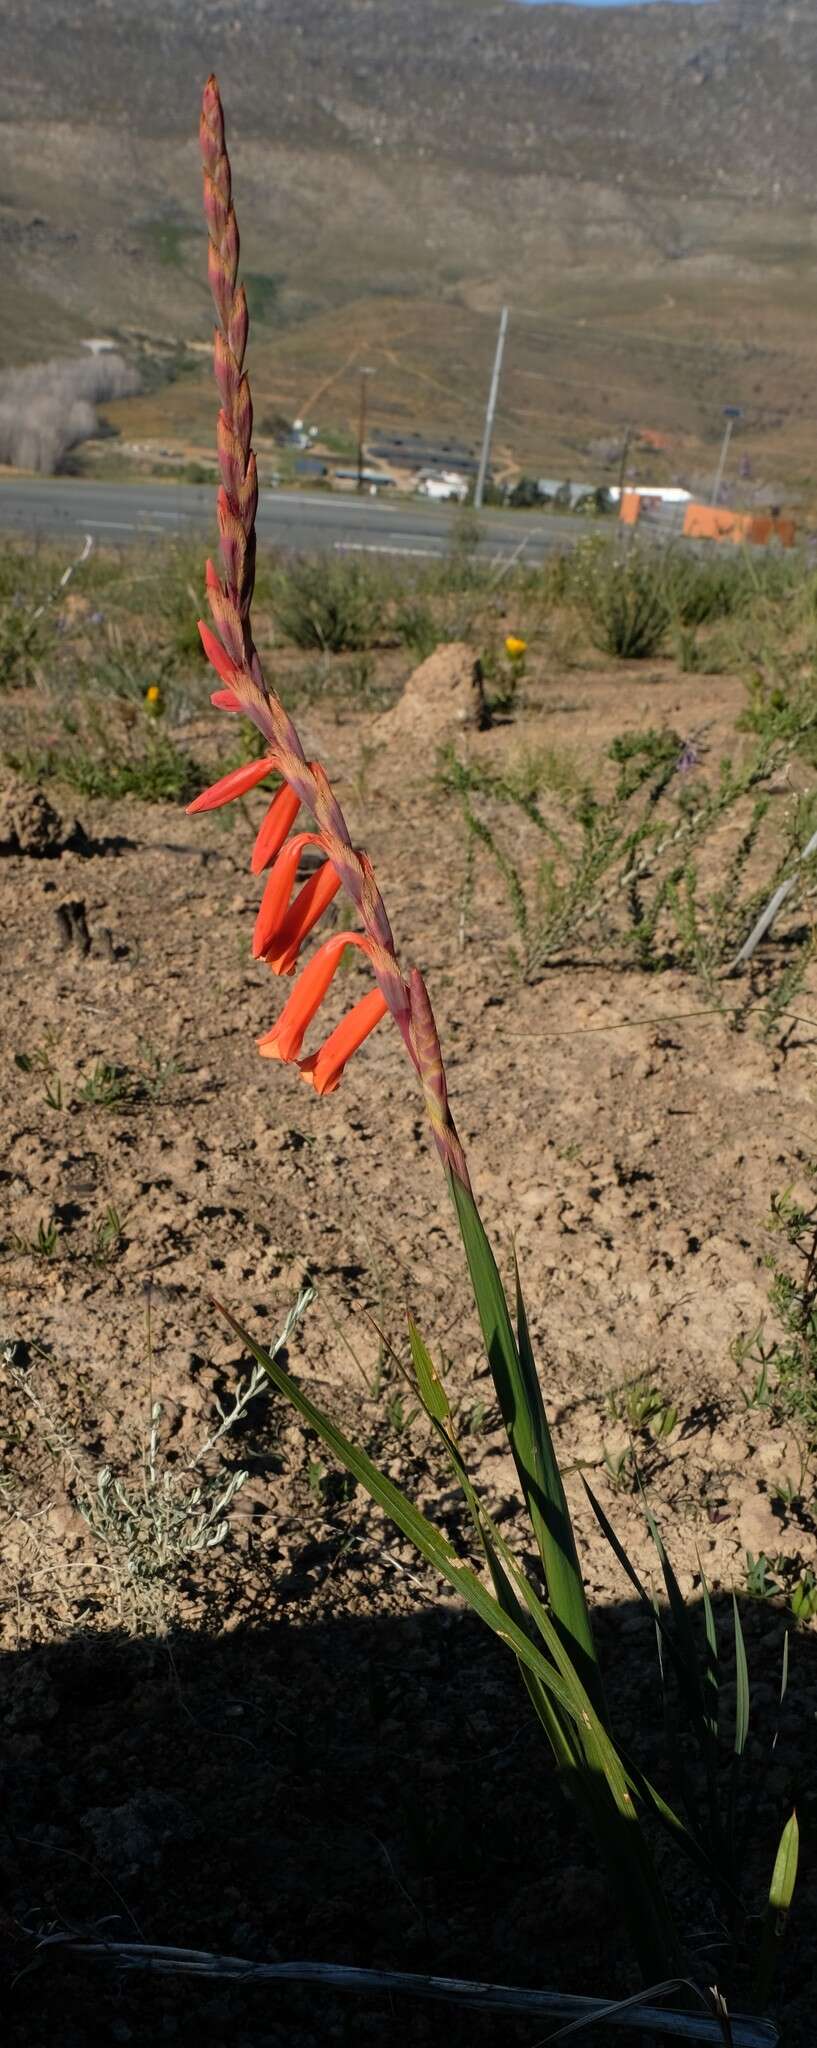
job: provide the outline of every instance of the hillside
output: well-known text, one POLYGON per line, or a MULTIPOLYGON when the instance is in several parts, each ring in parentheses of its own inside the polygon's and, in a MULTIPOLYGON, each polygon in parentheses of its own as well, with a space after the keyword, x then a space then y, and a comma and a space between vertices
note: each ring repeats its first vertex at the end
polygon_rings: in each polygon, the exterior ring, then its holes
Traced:
MULTIPOLYGON (((371 401, 380 421, 475 433, 488 372, 498 305, 507 297, 513 322, 498 430, 499 452, 533 464, 588 467, 588 443, 642 421, 671 436, 670 466, 688 469, 711 458, 724 401, 745 406, 744 437, 758 472, 809 476, 813 394, 816 12, 810 0, 737 0, 597 12, 566 7, 520 8, 508 0, 308 0, 144 0, 137 10, 108 0, 20 0, 5 29, 0 96, 0 238, 7 292, 0 361, 34 359, 95 331, 175 345, 205 340, 208 329, 195 133, 198 87, 211 66, 219 70, 229 115, 255 335, 258 409, 313 410, 324 424, 349 430, 361 360, 378 370, 371 401)), ((115 411, 128 434, 206 441, 213 405, 201 369, 115 411)))

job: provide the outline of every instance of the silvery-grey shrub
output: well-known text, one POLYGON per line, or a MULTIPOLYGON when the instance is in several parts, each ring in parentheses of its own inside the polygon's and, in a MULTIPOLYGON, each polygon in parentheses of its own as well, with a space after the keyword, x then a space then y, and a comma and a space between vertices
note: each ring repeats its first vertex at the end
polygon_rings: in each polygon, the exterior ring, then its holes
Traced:
POLYGON ((68 451, 97 432, 96 404, 134 393, 139 381, 133 369, 115 352, 52 360, 6 371, 0 377, 0 462, 46 474, 54 473, 68 451))

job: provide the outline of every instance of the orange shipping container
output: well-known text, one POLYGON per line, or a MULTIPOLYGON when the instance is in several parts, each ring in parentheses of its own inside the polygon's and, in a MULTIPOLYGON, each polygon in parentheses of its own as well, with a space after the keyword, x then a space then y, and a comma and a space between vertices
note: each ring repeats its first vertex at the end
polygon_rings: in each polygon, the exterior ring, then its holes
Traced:
POLYGON ((785 547, 793 546, 795 538, 795 527, 792 519, 737 512, 725 507, 714 507, 692 502, 685 508, 683 531, 687 538, 725 540, 737 545, 748 544, 767 545, 774 537, 785 547))

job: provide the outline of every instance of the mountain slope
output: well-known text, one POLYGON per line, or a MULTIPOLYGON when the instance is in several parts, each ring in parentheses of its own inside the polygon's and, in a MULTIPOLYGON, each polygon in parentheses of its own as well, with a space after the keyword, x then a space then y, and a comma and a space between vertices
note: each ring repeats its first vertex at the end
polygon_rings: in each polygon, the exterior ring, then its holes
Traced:
MULTIPOLYGON (((16 0, 0 76, 0 246, 8 291, 0 349, 6 362, 39 356, 87 331, 136 332, 180 342, 208 333, 195 129, 199 86, 210 67, 219 70, 228 113, 256 333, 256 377, 267 406, 302 404, 331 377, 325 405, 338 425, 353 420, 357 363, 373 356, 381 417, 476 431, 498 306, 507 297, 513 320, 499 427, 501 445, 527 462, 579 459, 588 436, 613 431, 632 416, 668 430, 687 464, 716 440, 723 401, 741 402, 764 462, 803 469, 804 426, 814 418, 807 355, 814 316, 815 102, 817 11, 810 0, 738 0, 608 11, 520 7, 504 0, 234 0, 67 0, 16 0)), ((160 417, 196 438, 199 388, 185 381, 160 417)))

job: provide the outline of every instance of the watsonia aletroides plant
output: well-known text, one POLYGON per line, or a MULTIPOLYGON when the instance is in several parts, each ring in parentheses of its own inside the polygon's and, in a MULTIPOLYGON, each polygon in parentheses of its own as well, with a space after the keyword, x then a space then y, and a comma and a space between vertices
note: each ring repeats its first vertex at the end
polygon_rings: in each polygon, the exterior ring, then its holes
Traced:
POLYGON ((544 1599, 522 1574, 472 1487, 459 1449, 444 1388, 416 1327, 410 1324, 411 1355, 422 1401, 462 1486, 490 1572, 492 1592, 442 1534, 305 1395, 279 1364, 228 1318, 274 1382, 423 1555, 516 1655, 532 1701, 548 1736, 560 1772, 593 1825, 627 1912, 633 1942, 647 1981, 678 1969, 678 1942, 655 1873, 641 1816, 648 1806, 697 1853, 684 1825, 620 1753, 612 1738, 571 1522, 539 1385, 518 1276, 513 1317, 471 1190, 466 1161, 451 1114, 436 1025, 422 974, 401 970, 385 907, 367 854, 355 846, 323 765, 307 760, 295 726, 264 673, 252 632, 257 476, 252 444, 252 403, 245 365, 248 325, 246 296, 238 281, 239 243, 218 85, 212 76, 204 89, 200 129, 209 242, 209 276, 216 310, 215 371, 221 402, 217 431, 221 479, 217 506, 222 574, 208 561, 205 587, 212 623, 200 622, 202 642, 220 683, 211 700, 221 711, 248 716, 263 738, 264 756, 224 776, 190 805, 195 813, 228 803, 270 778, 278 781, 252 851, 252 872, 266 875, 253 937, 253 954, 279 976, 295 972, 304 943, 341 889, 357 913, 357 927, 334 932, 311 953, 275 1023, 259 1042, 262 1056, 297 1064, 301 1076, 322 1095, 334 1090, 350 1057, 386 1014, 392 1017, 422 1089, 429 1122, 457 1216, 487 1354, 542 1565, 544 1599), (304 1041, 348 946, 359 948, 368 962, 374 984, 313 1053, 303 1053, 304 1041), (320 850, 323 862, 294 894, 301 855, 307 845, 320 850), (302 809, 313 823, 308 831, 294 830, 302 809))

